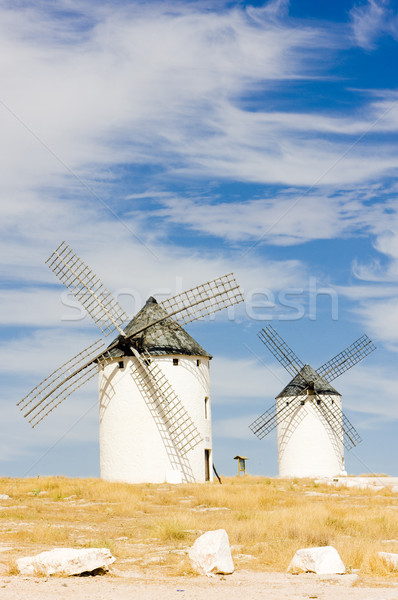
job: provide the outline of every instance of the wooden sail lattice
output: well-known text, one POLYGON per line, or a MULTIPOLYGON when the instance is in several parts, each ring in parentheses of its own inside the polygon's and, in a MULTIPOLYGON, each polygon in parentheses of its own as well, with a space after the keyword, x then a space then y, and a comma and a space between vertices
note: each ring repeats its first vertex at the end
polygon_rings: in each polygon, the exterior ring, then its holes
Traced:
POLYGON ((53 372, 27 395, 17 404, 33 428, 62 402, 75 391, 97 374, 97 363, 92 360, 94 357, 98 357, 99 354, 105 358, 107 351, 103 340, 99 339, 53 372))
POLYGON ((267 348, 287 371, 293 377, 297 375, 304 366, 304 364, 270 324, 259 332, 258 336, 267 348))
MULTIPOLYGON (((317 399, 314 406, 337 435, 343 435, 343 442, 346 448, 351 449, 362 441, 360 436, 346 415, 332 401, 331 397, 316 389, 320 379, 325 383, 329 383, 365 358, 375 349, 375 345, 365 334, 352 344, 323 365, 314 374, 319 380, 309 382, 303 374, 304 364, 287 344, 269 324, 259 332, 258 336, 268 349, 285 369, 294 377, 302 380, 300 395, 304 394, 307 389, 309 395, 314 395, 317 399), (329 405, 324 401, 330 398, 329 405)), ((299 396, 295 396, 283 409, 277 409, 275 404, 248 426, 259 439, 263 438, 283 420, 288 418, 294 411, 287 409, 299 396)))
POLYGON ((288 401, 282 408, 277 409, 276 403, 274 404, 248 426, 259 439, 263 439, 269 433, 281 422, 289 417, 296 410, 300 407, 300 395, 288 401))
POLYGON ((330 382, 332 381, 354 366, 375 350, 376 347, 367 335, 363 335, 352 344, 318 369, 317 372, 325 381, 330 382))
POLYGON ((233 274, 233 273, 220 277, 201 285, 183 292, 173 297, 160 302, 159 305, 167 312, 169 316, 172 316, 182 325, 189 323, 236 304, 243 302, 243 296, 233 274))
POLYGON ((75 296, 104 334, 108 335, 117 331, 123 335, 122 325, 127 321, 128 317, 111 293, 93 272, 73 251, 65 242, 63 242, 53 253, 46 262, 50 268, 58 278, 75 296))
POLYGON ((145 399, 153 405, 166 425, 172 441, 182 456, 184 455, 202 441, 201 436, 193 421, 175 392, 171 384, 166 377, 157 364, 153 362, 150 353, 145 350, 139 354, 133 347, 131 349, 137 361, 132 368, 132 375, 139 378, 146 390, 145 399))
POLYGON ((361 437, 347 417, 336 403, 331 401, 334 399, 330 396, 324 396, 320 399, 318 395, 319 401, 314 404, 314 405, 318 411, 320 411, 333 430, 340 436, 343 434, 343 443, 347 450, 350 450, 362 441, 361 437))

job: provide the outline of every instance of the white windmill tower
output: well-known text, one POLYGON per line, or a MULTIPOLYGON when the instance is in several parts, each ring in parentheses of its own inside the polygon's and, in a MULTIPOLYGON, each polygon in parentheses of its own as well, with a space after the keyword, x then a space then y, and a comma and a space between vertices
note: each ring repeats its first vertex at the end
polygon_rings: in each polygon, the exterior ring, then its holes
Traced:
POLYGON ((50 375, 18 403, 25 416, 34 427, 69 395, 98 373, 99 381, 101 477, 106 480, 132 483, 205 481, 212 479, 212 449, 209 383, 209 361, 211 356, 180 326, 242 301, 243 297, 232 273, 214 280, 159 303, 152 297, 131 322, 116 300, 84 262, 63 242, 46 262, 57 276, 73 293, 106 336, 118 332, 119 336, 108 345, 104 339, 99 339, 50 375))
POLYGON ((276 398, 276 403, 251 424, 250 428, 260 440, 277 426, 279 477, 331 477, 345 474, 343 445, 349 450, 360 442, 361 438, 342 410, 342 395, 329 383, 364 358, 376 348, 365 334, 350 346, 315 371, 311 366, 302 362, 270 325, 258 333, 262 341, 293 378, 276 398))

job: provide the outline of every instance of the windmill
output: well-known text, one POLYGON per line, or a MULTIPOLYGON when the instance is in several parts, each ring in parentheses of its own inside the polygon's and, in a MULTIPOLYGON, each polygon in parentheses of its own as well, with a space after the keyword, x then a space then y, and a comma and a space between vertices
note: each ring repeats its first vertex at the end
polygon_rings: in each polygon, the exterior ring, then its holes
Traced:
POLYGON ((344 446, 349 450, 361 442, 361 438, 342 410, 342 396, 330 383, 363 359, 376 348, 368 337, 364 335, 315 371, 311 366, 302 362, 272 327, 269 325, 259 332, 258 336, 268 349, 293 378, 276 398, 276 403, 252 423, 249 427, 258 438, 262 439, 277 426, 279 475, 283 477, 308 477, 319 476, 330 477, 346 474, 344 466, 344 446))
POLYGON ((90 315, 104 335, 59 368, 37 386, 17 404, 33 428, 76 390, 98 374, 99 380, 100 448, 101 478, 111 481, 140 482, 159 482, 204 481, 212 479, 212 449, 209 383, 209 355, 181 326, 244 300, 232 273, 218 278, 158 303, 152 296, 131 322, 116 300, 99 279, 66 243, 62 242, 46 262, 58 278, 74 295, 90 315), (109 343, 105 338, 112 334, 118 336, 109 343))

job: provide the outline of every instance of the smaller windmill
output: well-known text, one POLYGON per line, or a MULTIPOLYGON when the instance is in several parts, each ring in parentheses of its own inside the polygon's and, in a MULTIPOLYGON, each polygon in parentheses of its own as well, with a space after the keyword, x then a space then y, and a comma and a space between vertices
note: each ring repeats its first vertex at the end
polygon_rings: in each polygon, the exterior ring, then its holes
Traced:
POLYGON ((259 332, 258 336, 268 349, 293 378, 276 398, 276 403, 253 422, 249 427, 258 438, 262 439, 277 426, 279 477, 310 477, 319 476, 330 477, 346 474, 344 464, 344 447, 349 450, 361 442, 361 438, 342 410, 342 396, 330 383, 363 359, 376 348, 371 340, 365 335, 316 370, 301 361, 292 350, 269 324, 259 332))
POLYGON ((24 415, 34 427, 75 391, 97 374, 99 378, 100 448, 101 477, 107 480, 132 483, 155 482, 207 481, 212 479, 212 452, 209 379, 209 354, 183 329, 183 325, 243 301, 243 297, 232 273, 205 283, 159 303, 151 297, 135 317, 130 321, 118 302, 86 264, 63 241, 46 262, 60 280, 75 295, 105 336, 112 334, 118 336, 109 344, 102 337, 63 365, 37 386, 18 403, 24 415))

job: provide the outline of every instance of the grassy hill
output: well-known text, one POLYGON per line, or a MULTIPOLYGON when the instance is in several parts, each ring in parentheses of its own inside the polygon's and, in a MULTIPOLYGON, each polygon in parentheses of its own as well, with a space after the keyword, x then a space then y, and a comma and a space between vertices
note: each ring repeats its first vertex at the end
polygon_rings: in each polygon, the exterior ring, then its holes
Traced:
POLYGON ((303 547, 334 545, 349 571, 357 570, 367 577, 385 577, 398 580, 398 572, 393 572, 378 558, 377 551, 398 552, 398 495, 386 488, 380 491, 335 488, 308 480, 282 480, 246 476, 223 479, 223 484, 137 485, 110 483, 95 479, 71 479, 63 477, 42 477, 26 479, 0 479, 0 494, 10 495, 9 500, 0 500, 0 540, 4 549, 0 556, 0 562, 6 563, 9 573, 15 572, 15 559, 57 547, 108 547, 117 559, 114 567, 138 575, 194 575, 186 551, 200 534, 209 530, 224 528, 228 533, 236 568, 250 570, 285 571, 296 550, 303 547))

